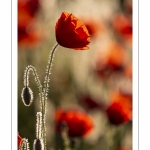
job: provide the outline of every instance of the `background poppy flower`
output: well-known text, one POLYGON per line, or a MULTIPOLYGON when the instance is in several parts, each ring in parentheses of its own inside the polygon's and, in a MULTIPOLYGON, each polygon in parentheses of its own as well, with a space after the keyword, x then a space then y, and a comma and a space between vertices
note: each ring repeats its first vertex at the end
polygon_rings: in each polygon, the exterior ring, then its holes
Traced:
POLYGON ((82 17, 82 20, 88 30, 89 34, 90 34, 91 38, 96 38, 97 36, 97 39, 99 35, 106 32, 106 28, 102 20, 100 20, 100 19, 93 16, 88 16, 90 15, 82 17))
POLYGON ((38 0, 19 0, 18 3, 18 46, 20 46, 31 47, 36 45, 39 44, 43 37, 40 30, 41 30, 38 26, 37 20, 36 18, 36 14, 39 10, 40 7, 39 2, 38 0))
POLYGON ((78 102, 80 105, 84 105, 82 106, 84 107, 88 110, 97 110, 95 109, 100 110, 105 110, 105 106, 106 107, 101 98, 100 99, 96 99, 89 94, 85 95, 81 95, 78 102))
POLYGON ((120 15, 116 15, 114 16, 112 24, 115 30, 122 35, 128 35, 126 34, 132 35, 132 23, 130 19, 124 15, 122 14, 118 14, 120 15))
POLYGON ((120 92, 116 92, 115 94, 114 92, 111 98, 112 102, 106 110, 107 115, 109 120, 112 124, 118 125, 122 123, 130 121, 132 117, 132 95, 128 94, 125 94, 120 92))
POLYGON ((20 147, 22 140, 22 139, 19 134, 18 132, 18 149, 20 147))
POLYGON ((23 9, 27 10, 29 14, 33 16, 37 13, 40 8, 40 4, 39 0, 18 0, 18 9, 23 9))
POLYGON ((121 38, 123 40, 129 42, 127 43, 132 43, 132 18, 129 17, 123 14, 118 14, 114 15, 114 16, 112 20, 112 26, 115 34, 121 38))
POLYGON ((58 43, 59 44, 64 47, 69 48, 71 48, 77 50, 84 50, 88 49, 88 46, 87 46, 90 42, 90 36, 88 31, 85 25, 77 18, 73 15, 66 12, 63 12, 61 16, 57 22, 55 27, 56 39, 58 43))
POLYGON ((103 50, 98 52, 95 62, 95 64, 94 69, 97 74, 101 76, 106 76, 111 74, 112 72, 117 71, 122 71, 124 67, 127 56, 127 52, 125 50, 118 42, 114 41, 110 41, 103 50))
POLYGON ((107 109, 107 111, 106 111, 110 122, 113 124, 118 125, 120 124, 128 121, 131 120, 131 111, 124 106, 123 103, 119 102, 113 102, 107 109))
POLYGON ((87 135, 92 128, 93 128, 94 124, 94 123, 91 117, 85 113, 80 111, 74 110, 64 110, 58 109, 55 114, 56 124, 56 128, 59 132, 60 131, 61 125, 63 122, 67 122, 66 123, 68 127, 68 135, 71 137, 81 137, 87 135))
POLYGON ((131 62, 125 66, 124 71, 125 75, 131 79, 132 79, 132 62, 131 62))
POLYGON ((33 47, 37 45, 42 41, 43 37, 41 34, 39 29, 37 28, 32 28, 31 26, 31 30, 29 27, 29 30, 22 30, 18 28, 18 46, 33 47))

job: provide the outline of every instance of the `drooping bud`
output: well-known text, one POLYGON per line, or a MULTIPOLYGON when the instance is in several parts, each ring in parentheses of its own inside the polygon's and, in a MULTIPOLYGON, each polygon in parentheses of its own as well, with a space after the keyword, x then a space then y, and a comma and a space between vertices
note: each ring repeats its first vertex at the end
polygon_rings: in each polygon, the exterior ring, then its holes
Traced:
POLYGON ((42 139, 35 139, 33 145, 33 150, 44 150, 44 144, 42 139))
POLYGON ((30 106, 33 101, 33 94, 32 90, 28 87, 26 87, 28 86, 24 87, 21 94, 22 100, 25 106, 30 106))

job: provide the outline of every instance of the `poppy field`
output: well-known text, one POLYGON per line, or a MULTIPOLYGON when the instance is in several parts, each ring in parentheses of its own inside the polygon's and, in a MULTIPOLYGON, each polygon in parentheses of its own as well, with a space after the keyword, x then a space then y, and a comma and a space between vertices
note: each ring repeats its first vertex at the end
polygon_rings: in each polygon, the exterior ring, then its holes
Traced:
POLYGON ((54 0, 50 1, 46 0, 18 0, 18 94, 18 131, 17 135, 18 141, 17 146, 19 150, 113 150, 132 150, 132 0, 81 0, 54 0))

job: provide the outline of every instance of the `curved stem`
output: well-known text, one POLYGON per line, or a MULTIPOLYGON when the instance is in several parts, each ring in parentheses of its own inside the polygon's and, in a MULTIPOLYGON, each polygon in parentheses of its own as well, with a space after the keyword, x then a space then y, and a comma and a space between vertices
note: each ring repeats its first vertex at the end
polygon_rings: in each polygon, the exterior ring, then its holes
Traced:
MULTIPOLYGON (((46 98, 48 91, 48 84, 50 79, 49 76, 51 73, 50 73, 52 65, 52 64, 54 53, 58 45, 58 44, 59 43, 55 44, 50 53, 49 60, 48 61, 48 65, 46 70, 46 74, 45 78, 43 92, 44 100, 44 107, 46 103, 45 102, 46 102, 46 98)), ((46 109, 45 108, 44 113, 46 113, 46 109)))
POLYGON ((42 102, 42 86, 37 74, 35 67, 34 67, 30 65, 26 68, 24 75, 24 86, 29 86, 29 73, 31 69, 33 72, 34 77, 35 75, 35 80, 39 89, 40 102, 41 106, 41 111, 45 110, 44 109, 44 106, 42 102))
POLYGON ((56 43, 52 49, 49 56, 48 65, 46 70, 46 74, 44 83, 43 92, 43 103, 44 109, 42 113, 42 120, 43 134, 44 138, 43 136, 44 146, 44 150, 46 150, 46 105, 48 104, 46 104, 48 89, 48 84, 50 79, 49 75, 51 74, 50 71, 51 71, 52 63, 54 55, 54 53, 57 47, 58 47, 58 43, 56 43))

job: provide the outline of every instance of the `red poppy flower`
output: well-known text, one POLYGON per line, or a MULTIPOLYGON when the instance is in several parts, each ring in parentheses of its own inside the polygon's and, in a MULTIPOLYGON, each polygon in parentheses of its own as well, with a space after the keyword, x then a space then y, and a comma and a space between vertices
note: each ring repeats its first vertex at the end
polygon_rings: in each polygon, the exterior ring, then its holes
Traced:
POLYGON ((130 44, 131 43, 132 45, 132 20, 133 19, 129 18, 123 14, 119 14, 115 15, 112 21, 112 26, 115 32, 115 34, 117 34, 120 38, 124 40, 130 44))
POLYGON ((112 41, 108 43, 103 51, 98 52, 97 57, 95 61, 95 67, 94 69, 97 74, 104 77, 104 76, 108 76, 109 75, 114 71, 122 71, 126 60, 127 58, 127 53, 123 47, 118 43, 114 41, 112 41))
POLYGON ((79 103, 82 105, 84 105, 82 106, 89 110, 97 109, 100 110, 105 110, 105 106, 106 107, 104 103, 103 103, 101 99, 96 99, 93 97, 89 95, 82 95, 80 99, 79 98, 79 103))
POLYGON ((112 97, 111 96, 112 102, 108 108, 107 107, 106 111, 109 121, 113 124, 118 125, 122 123, 130 121, 132 118, 132 95, 125 94, 123 93, 118 92, 114 93, 112 97))
POLYGON ((20 147, 22 140, 23 139, 19 136, 19 132, 18 135, 18 149, 20 147))
POLYGON ((40 29, 34 28, 28 31, 19 29, 18 30, 18 46, 30 47, 28 48, 33 47, 37 45, 40 44, 40 43, 42 40, 44 36, 40 34, 42 33, 39 33, 42 31, 38 30, 40 29))
POLYGON ((90 132, 94 125, 94 123, 91 117, 85 113, 80 111, 74 110, 66 110, 58 109, 56 112, 55 116, 56 122, 56 127, 57 131, 61 132, 60 131, 62 122, 66 122, 68 129, 68 135, 71 137, 81 137, 86 135, 90 132))
POLYGON ((28 11, 25 9, 18 8, 18 29, 26 30, 26 28, 30 25, 35 23, 36 21, 34 17, 30 15, 28 11))
POLYGON ((71 48, 77 50, 84 50, 88 49, 88 46, 87 46, 90 42, 90 36, 86 27, 80 20, 73 15, 66 12, 63 12, 57 22, 55 27, 56 39, 56 40, 58 43, 60 45, 67 48, 71 48))
POLYGON ((20 46, 31 47, 37 45, 35 44, 39 44, 43 37, 39 28, 38 27, 37 20, 36 22, 35 14, 38 9, 38 6, 33 6, 36 2, 38 0, 28 0, 30 1, 24 0, 19 0, 18 3, 18 45, 20 46), (32 10, 32 12, 30 8, 34 8, 32 10))
POLYGON ((124 71, 126 76, 132 79, 132 63, 129 63, 126 67, 125 65, 124 71))
POLYGON ((38 11, 40 7, 40 5, 39 0, 18 0, 18 6, 19 10, 22 9, 26 9, 30 15, 34 16, 38 11))
POLYGON ((119 15, 115 15, 113 19, 113 22, 112 23, 115 30, 122 35, 132 35, 132 24, 131 20, 124 15, 122 14, 117 14, 119 15))
POLYGON ((28 5, 31 15, 35 15, 35 13, 37 13, 40 8, 40 4, 39 0, 28 0, 28 5))

